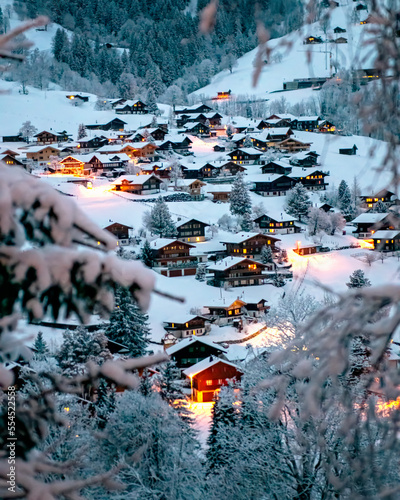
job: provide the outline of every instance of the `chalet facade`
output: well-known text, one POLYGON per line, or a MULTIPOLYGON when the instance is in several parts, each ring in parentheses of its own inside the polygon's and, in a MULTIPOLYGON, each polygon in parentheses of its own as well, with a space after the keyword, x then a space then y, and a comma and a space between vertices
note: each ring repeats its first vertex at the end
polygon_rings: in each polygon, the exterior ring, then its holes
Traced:
POLYGON ((360 196, 361 204, 359 205, 363 208, 374 209, 376 204, 380 201, 385 204, 386 207, 391 207, 395 202, 396 198, 396 194, 386 189, 382 189, 373 196, 360 196))
POLYGON ((160 186, 162 181, 154 175, 129 175, 127 176, 122 176, 117 179, 112 183, 114 187, 112 188, 116 191, 123 191, 139 195, 144 195, 155 194, 160 192, 160 186))
POLYGON ((169 277, 192 276, 196 274, 197 264, 201 257, 193 256, 190 255, 190 249, 195 247, 194 246, 185 242, 175 239, 159 238, 151 242, 151 249, 154 261, 155 262, 154 267, 163 275, 169 277))
POLYGON ((227 154, 232 162, 242 165, 243 164, 259 164, 262 153, 253 148, 243 148, 241 149, 237 149, 227 154))
POLYGON ((137 142, 141 141, 146 142, 149 136, 153 137, 154 140, 159 141, 163 141, 166 135, 167 135, 167 131, 164 130, 158 127, 154 128, 146 128, 138 130, 137 133, 132 136, 132 138, 133 142, 137 142))
POLYGON ((297 182, 292 178, 285 175, 277 175, 265 175, 253 176, 254 180, 254 184, 251 190, 263 196, 282 196, 286 195, 287 191, 293 188, 297 182))
POLYGON ((275 174, 286 175, 291 173, 292 169, 292 168, 289 164, 276 160, 277 161, 272 161, 260 167, 263 174, 275 174))
POLYGON ((188 106, 176 106, 175 109, 175 113, 176 115, 189 114, 194 114, 207 113, 212 111, 212 108, 205 104, 194 104, 196 105, 188 106))
POLYGON ((225 203, 229 201, 230 200, 232 184, 223 184, 221 185, 213 185, 212 188, 207 192, 213 196, 213 197, 212 201, 218 203, 225 203))
POLYGON ((183 374, 191 380, 191 397, 193 401, 200 402, 211 402, 222 387, 227 385, 233 381, 239 381, 243 375, 243 371, 230 362, 211 356, 183 371, 183 374))
POLYGON ((212 281, 214 286, 223 286, 226 284, 231 287, 235 287, 250 286, 266 284, 269 280, 268 275, 263 271, 274 272, 275 264, 273 263, 264 264, 249 258, 235 257, 228 257, 224 259, 208 266, 208 270, 213 273, 214 276, 212 281))
POLYGON ((38 145, 51 144, 59 142, 65 142, 69 140, 70 139, 70 135, 65 131, 58 133, 54 132, 42 131, 34 136, 38 145))
MULTIPOLYGON (((176 318, 176 321, 170 321, 164 322, 163 326, 165 330, 173 335, 177 338, 184 338, 196 336, 201 336, 207 334, 211 330, 210 325, 205 317, 201 316, 189 316, 184 318, 176 318)), ((204 343, 199 345, 204 346, 204 343)), ((213 351, 210 355, 211 354, 215 354, 213 351)), ((193 346, 193 342, 190 344, 193 346)), ((188 363, 186 366, 190 366, 188 363)))
POLYGON ((27 150, 26 155, 27 159, 40 164, 44 164, 49 162, 51 156, 58 156, 60 152, 60 149, 53 145, 46 146, 36 146, 32 147, 27 150))
POLYGON ((196 243, 205 241, 205 228, 210 225, 196 219, 192 219, 185 222, 178 223, 176 226, 178 233, 178 239, 185 242, 196 242, 196 243))
POLYGON ((148 107, 146 104, 139 100, 134 101, 126 100, 122 105, 116 106, 115 105, 115 110, 116 114, 148 114, 148 107))
POLYGON ((290 152, 306 151, 310 149, 311 145, 311 143, 305 143, 291 137, 287 139, 286 139, 281 142, 275 144, 274 146, 275 148, 285 152, 290 152))
POLYGON ((226 247, 226 252, 228 256, 246 258, 254 259, 261 254, 261 251, 264 246, 269 246, 274 252, 276 242, 280 241, 280 239, 272 237, 268 235, 260 233, 239 233, 237 234, 233 234, 221 241, 226 247))
POLYGON ((400 230, 379 230, 370 237, 370 239, 372 242, 374 250, 386 252, 391 251, 400 251, 400 230))
POLYGON ((17 166, 24 167, 24 164, 13 156, 9 154, 4 154, 0 153, 0 161, 10 166, 17 166))
POLYGON ((244 308, 245 315, 248 316, 255 318, 259 318, 268 313, 270 306, 267 305, 267 300, 263 299, 253 303, 247 302, 244 308))
POLYGON ((66 98, 70 100, 76 105, 78 105, 79 101, 81 103, 90 101, 88 96, 83 96, 79 94, 68 94, 67 93, 66 98))
MULTIPOLYGON (((191 334, 189 338, 185 338, 166 350, 166 352, 176 364, 177 367, 181 369, 185 369, 211 356, 219 357, 225 354, 227 351, 217 344, 208 339, 202 338, 197 338, 197 335, 191 334)), ((175 324, 165 322, 164 324, 169 325, 175 324)), ((172 329, 173 335, 176 333, 172 329)))
POLYGON ((103 229, 113 234, 113 235, 117 238, 120 245, 125 245, 129 244, 129 231, 133 229, 131 226, 129 226, 119 223, 113 223, 103 229))
POLYGON ((235 321, 239 321, 244 314, 245 310, 246 302, 237 299, 231 304, 227 306, 221 305, 206 306, 210 313, 205 315, 212 320, 212 321, 221 326, 231 323, 235 321))
POLYGON ((319 44, 323 43, 323 39, 321 37, 315 36, 308 36, 308 37, 304 39, 303 44, 319 44))
POLYGON ((306 245, 298 244, 296 248, 292 250, 294 251, 294 252, 301 256, 304 256, 316 254, 320 245, 312 244, 306 245))
POLYGON ((356 145, 354 144, 352 148, 343 148, 339 149, 339 154, 348 155, 356 155, 358 149, 356 145))
POLYGON ((220 166, 220 175, 224 175, 235 176, 239 173, 244 173, 247 169, 241 165, 231 161, 228 162, 220 166))
POLYGON ((85 160, 80 159, 80 155, 72 156, 70 155, 60 160, 60 166, 63 174, 69 174, 79 176, 90 175, 91 171, 89 168, 85 169, 85 160))
POLYGON ((114 119, 104 124, 99 124, 85 125, 85 127, 89 130, 102 130, 106 131, 110 130, 119 131, 123 131, 124 127, 127 123, 124 121, 118 118, 114 118, 114 119))
POLYGON ((76 152, 79 152, 80 154, 93 152, 97 150, 106 144, 108 144, 108 139, 103 136, 96 136, 91 138, 86 137, 77 141, 76 142, 76 152))
POLYGON ((283 234, 291 234, 300 232, 300 227, 295 225, 296 219, 286 214, 281 214, 279 218, 279 216, 274 217, 265 214, 253 220, 264 233, 283 234))
POLYGON ((178 185, 176 189, 180 191, 186 192, 191 195, 193 201, 200 201, 204 199, 204 195, 202 192, 202 188, 207 184, 198 179, 182 179, 178 181, 178 185))
POLYGON ((400 228, 400 219, 396 214, 392 213, 362 213, 351 222, 357 226, 353 234, 357 235, 358 238, 369 238, 378 231, 383 230, 394 230, 400 228))
POLYGON ((206 124, 199 122, 195 123, 186 123, 181 131, 181 132, 189 134, 200 137, 209 137, 210 135, 210 126, 209 128, 206 124))
POLYGON ((322 119, 318 116, 300 116, 302 117, 298 117, 292 121, 291 125, 294 129, 298 130, 307 131, 313 131, 318 129, 318 125, 321 120, 322 119))
POLYGON ((318 170, 314 170, 316 171, 311 172, 307 175, 302 176, 298 176, 298 174, 292 174, 291 177, 297 182, 301 183, 307 190, 311 191, 322 190, 326 190, 326 186, 329 184, 325 182, 325 177, 327 177, 328 173, 318 170))
POLYGON ((164 140, 157 144, 160 151, 166 151, 173 150, 171 151, 181 152, 188 151, 192 142, 190 138, 184 135, 174 136, 170 137, 167 135, 164 140))
POLYGON ((318 158, 320 155, 313 151, 310 151, 306 153, 305 152, 301 152, 296 154, 292 157, 290 158, 289 162, 291 165, 298 166, 305 168, 307 168, 314 167, 318 165, 318 158))

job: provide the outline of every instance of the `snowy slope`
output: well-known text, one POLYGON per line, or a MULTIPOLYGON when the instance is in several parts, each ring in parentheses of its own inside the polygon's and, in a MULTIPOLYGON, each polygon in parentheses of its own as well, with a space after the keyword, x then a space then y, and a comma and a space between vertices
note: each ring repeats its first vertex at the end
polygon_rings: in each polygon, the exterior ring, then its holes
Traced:
MULTIPOLYGON (((271 93, 282 90, 284 81, 291 81, 296 78, 321 77, 331 76, 334 71, 335 60, 339 68, 353 69, 362 68, 373 68, 374 52, 365 42, 368 38, 368 25, 361 25, 352 21, 355 3, 349 1, 346 6, 342 0, 340 7, 332 10, 329 26, 326 37, 319 23, 304 26, 299 30, 277 39, 268 42, 268 47, 272 52, 267 63, 264 67, 256 88, 252 86, 253 65, 258 49, 254 49, 238 59, 238 63, 232 74, 227 70, 221 72, 214 76, 210 84, 196 91, 192 95, 204 95, 210 97, 216 96, 218 91, 226 91, 231 89, 233 95, 240 96, 248 95, 260 98, 275 99, 283 95, 291 104, 316 94, 310 89, 299 90, 276 94, 271 93), (304 45, 303 40, 308 36, 316 36, 330 40, 342 36, 348 39, 348 44, 327 43, 312 45, 304 45), (338 26, 347 30, 345 34, 334 34, 333 29, 338 26)), ((361 14, 363 19, 367 14, 361 14)))

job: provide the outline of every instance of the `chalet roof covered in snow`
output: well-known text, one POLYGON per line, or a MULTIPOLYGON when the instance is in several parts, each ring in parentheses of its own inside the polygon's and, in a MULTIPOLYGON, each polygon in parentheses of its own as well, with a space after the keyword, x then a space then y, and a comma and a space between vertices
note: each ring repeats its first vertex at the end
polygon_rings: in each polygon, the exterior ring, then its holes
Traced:
POLYGON ((58 146, 57 142, 56 144, 49 144, 37 146, 31 146, 26 148, 26 153, 37 153, 47 148, 50 148, 55 149, 59 151, 60 149, 58 146))
POLYGON ((393 239, 400 235, 400 230, 378 230, 380 231, 376 231, 373 235, 369 237, 369 239, 378 240, 388 240, 393 239))
POLYGON ((152 174, 151 175, 147 175, 143 174, 144 175, 127 175, 121 176, 114 180, 111 184, 120 184, 124 180, 128 181, 130 184, 135 185, 141 185, 143 184, 150 179, 155 178, 159 180, 160 180, 158 177, 152 174))
POLYGON ((230 193, 232 189, 232 184, 207 184, 207 187, 204 188, 206 192, 211 193, 223 193, 227 192, 230 193))
MULTIPOLYGON (((221 352, 226 353, 227 351, 218 344, 217 344, 211 340, 202 337, 202 338, 195 336, 191 336, 191 337, 184 339, 180 341, 176 344, 167 349, 166 348, 167 355, 171 355, 185 348, 190 345, 197 343, 200 343, 220 350, 221 352)), ((195 317, 193 316, 187 316, 186 322, 195 317)))
MULTIPOLYGON (((238 244, 246 241, 256 236, 260 236, 260 235, 265 237, 266 235, 258 233, 259 232, 240 232, 242 233, 232 234, 220 240, 223 243, 229 243, 238 244)), ((270 237, 269 234, 268 237, 270 237)))
POLYGON ((354 220, 353 218, 352 223, 374 223, 379 222, 386 218, 389 214, 387 213, 364 213, 357 216, 354 220))
POLYGON ((194 245, 188 244, 190 243, 185 243, 181 241, 176 239, 164 238, 156 238, 158 239, 152 241, 150 244, 150 248, 153 249, 158 250, 167 246, 175 242, 176 242, 181 245, 187 246, 194 249, 194 245))
POLYGON ((271 211, 269 210, 267 214, 263 214, 262 216, 257 217, 257 219, 264 216, 270 217, 271 219, 276 221, 279 222, 284 222, 295 221, 299 220, 297 218, 290 215, 283 211, 280 212, 276 211, 271 211))
POLYGON ((254 260, 254 259, 245 258, 241 257, 227 257, 215 263, 208 266, 208 270, 215 271, 223 271, 235 266, 242 262, 250 262, 248 263, 252 265, 254 264, 258 264, 265 267, 265 264, 262 263, 254 260))
POLYGON ((243 372, 236 365, 228 361, 218 358, 214 356, 210 356, 183 371, 183 374, 188 377, 192 377, 205 370, 219 363, 222 363, 236 368, 239 372, 243 372))

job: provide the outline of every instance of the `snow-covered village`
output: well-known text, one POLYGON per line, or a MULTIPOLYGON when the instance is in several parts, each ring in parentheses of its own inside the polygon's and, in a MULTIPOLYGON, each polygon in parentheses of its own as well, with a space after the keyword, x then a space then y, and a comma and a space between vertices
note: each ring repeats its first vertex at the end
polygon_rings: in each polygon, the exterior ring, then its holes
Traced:
POLYGON ((0 498, 38 499, 239 500, 400 499, 400 235, 399 154, 400 2, 396 0, 280 0, 256 2, 203 0, 79 2, 0 0, 0 305, 0 498))

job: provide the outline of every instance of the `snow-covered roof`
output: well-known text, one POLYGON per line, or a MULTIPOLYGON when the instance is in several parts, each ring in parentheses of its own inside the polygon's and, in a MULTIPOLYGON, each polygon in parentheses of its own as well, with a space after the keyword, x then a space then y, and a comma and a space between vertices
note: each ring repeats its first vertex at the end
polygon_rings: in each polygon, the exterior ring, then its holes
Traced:
POLYGON ((41 151, 47 148, 50 148, 60 150, 60 149, 58 146, 58 144, 47 144, 45 145, 32 146, 27 148, 26 149, 26 153, 36 153, 41 151))
POLYGON ((380 230, 375 232, 371 237, 370 235, 370 239, 378 240, 379 239, 386 240, 392 239, 394 238, 400 234, 400 230, 380 230))
POLYGON ((210 356, 183 371, 183 374, 188 377, 192 377, 201 372, 221 362, 221 363, 229 365, 235 368, 240 372, 243 372, 236 365, 228 361, 212 356, 210 356))
POLYGON ((195 182, 200 182, 202 186, 205 186, 207 184, 202 181, 198 179, 178 179, 177 182, 177 186, 189 186, 195 182))
POLYGON ((208 270, 215 271, 221 271, 229 269, 234 266, 246 260, 250 262, 251 262, 251 264, 257 263, 263 266, 264 264, 261 263, 254 260, 255 259, 251 259, 244 257, 227 257, 215 263, 208 266, 208 270))
POLYGON ((126 145, 120 144, 108 144, 101 147, 96 150, 98 153, 117 152, 121 151, 121 149, 126 145))
POLYGON ((283 211, 273 211, 269 210, 267 214, 262 214, 276 221, 281 222, 297 221, 298 219, 290 215, 283 211))
POLYGON ((364 213, 357 216, 354 220, 353 218, 352 223, 374 223, 379 222, 386 218, 389 214, 387 213, 364 213))
POLYGON ((258 139, 263 140, 265 141, 268 137, 269 136, 283 135, 287 135, 291 129, 290 127, 275 127, 273 128, 269 128, 265 129, 258 135, 254 135, 254 138, 258 139))
POLYGON ((200 219, 196 218, 185 218, 187 219, 183 221, 178 221, 180 222, 176 223, 176 227, 178 228, 183 225, 191 221, 192 220, 194 220, 206 225, 208 226, 210 225, 204 222, 200 219))
POLYGON ((233 234, 226 237, 222 240, 220 240, 222 244, 223 243, 241 243, 246 241, 255 236, 260 235, 260 233, 256 232, 240 232, 242 233, 233 234))
POLYGON ((320 117, 318 116, 300 116, 296 118, 298 119, 296 120, 301 121, 318 121, 320 117))
POLYGON ((228 192, 230 193, 232 189, 232 184, 210 184, 212 185, 207 184, 207 186, 205 188, 206 192, 211 193, 221 193, 228 192))
POLYGON ((150 244, 151 249, 155 249, 157 250, 163 248, 168 245, 173 243, 176 242, 182 245, 186 245, 193 248, 194 246, 176 239, 164 238, 156 238, 158 239, 152 241, 150 244))
POLYGON ((114 180, 111 184, 120 184, 123 180, 127 180, 130 183, 134 185, 140 185, 152 178, 156 178, 156 179, 160 180, 158 177, 152 174, 151 175, 147 175, 143 174, 144 175, 127 175, 121 176, 114 180))
MULTIPOLYGON (((261 156, 263 153, 260 151, 254 148, 239 148, 234 151, 241 151, 249 155, 256 155, 261 156)), ((230 155, 235 152, 233 151, 234 152, 229 153, 229 155, 230 155)))
MULTIPOLYGON (((176 344, 167 349, 166 348, 167 355, 171 355, 187 347, 188 346, 197 342, 213 347, 220 350, 225 353, 227 351, 219 345, 215 343, 211 340, 201 337, 202 338, 195 336, 191 336, 191 337, 184 339, 180 341, 176 344)), ((188 316, 187 322, 188 321, 196 316, 188 316)))

